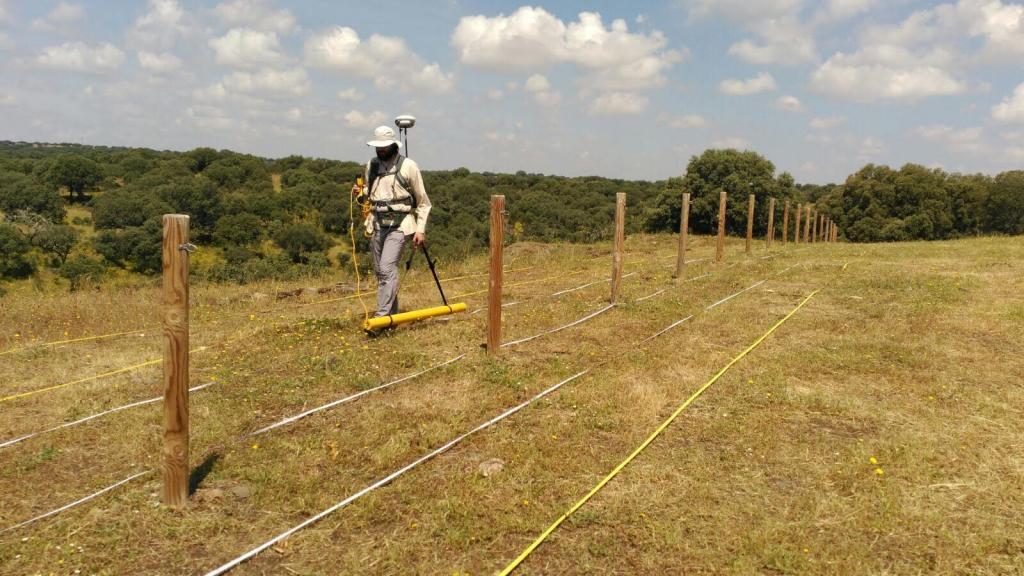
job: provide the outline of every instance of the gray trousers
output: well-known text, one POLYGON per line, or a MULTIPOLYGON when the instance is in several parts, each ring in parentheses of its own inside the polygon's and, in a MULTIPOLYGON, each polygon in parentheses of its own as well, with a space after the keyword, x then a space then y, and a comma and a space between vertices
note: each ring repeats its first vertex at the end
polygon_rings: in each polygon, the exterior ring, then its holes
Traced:
POLYGON ((373 316, 378 317, 398 313, 398 300, 399 262, 406 237, 399 227, 383 227, 375 230, 370 242, 376 276, 378 281, 377 308, 373 316))

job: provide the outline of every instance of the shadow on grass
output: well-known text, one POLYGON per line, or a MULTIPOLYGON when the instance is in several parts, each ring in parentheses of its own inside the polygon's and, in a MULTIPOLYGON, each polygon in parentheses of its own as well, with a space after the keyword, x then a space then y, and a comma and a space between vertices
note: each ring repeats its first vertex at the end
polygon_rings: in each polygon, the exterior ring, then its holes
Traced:
POLYGON ((198 466, 193 469, 189 478, 189 496, 194 494, 202 482, 212 471, 216 463, 221 457, 220 453, 214 452, 207 456, 205 460, 198 466))

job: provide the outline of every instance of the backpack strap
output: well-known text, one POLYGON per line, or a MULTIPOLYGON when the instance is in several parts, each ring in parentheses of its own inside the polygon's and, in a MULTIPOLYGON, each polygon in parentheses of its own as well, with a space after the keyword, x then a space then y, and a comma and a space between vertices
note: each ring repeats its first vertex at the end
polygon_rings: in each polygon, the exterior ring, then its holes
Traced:
POLYGON ((381 162, 380 158, 375 157, 370 159, 370 170, 367 171, 367 188, 368 194, 373 193, 374 189, 374 182, 380 174, 381 168, 381 162))
POLYGON ((414 192, 411 187, 409 181, 402 175, 401 171, 405 158, 404 156, 399 155, 396 167, 396 178, 399 184, 410 196, 412 203, 412 211, 415 211, 417 207, 417 199, 414 192))

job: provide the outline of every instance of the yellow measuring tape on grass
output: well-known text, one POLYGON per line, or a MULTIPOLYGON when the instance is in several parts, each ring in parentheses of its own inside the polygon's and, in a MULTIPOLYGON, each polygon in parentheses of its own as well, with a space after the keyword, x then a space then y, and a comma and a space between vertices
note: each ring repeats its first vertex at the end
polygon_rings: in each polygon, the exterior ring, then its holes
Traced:
POLYGON ((500 576, 506 576, 512 572, 567 519, 588 501, 644 450, 694 401, 706 390, 718 380, 734 365, 742 359, 758 346, 779 327, 793 316, 812 298, 817 294, 819 290, 815 290, 802 301, 790 312, 721 369, 682 404, 631 453, 585 495, 537 537, 521 554, 500 572, 500 576))
POLYGON ((139 329, 137 330, 82 337, 55 341, 45 342, 37 344, 31 344, 18 348, 14 348, 0 352, 0 356, 13 353, 36 348, 48 347, 71 343, 81 342, 109 338, 120 336, 145 332, 147 329, 139 329))
MULTIPOLYGON (((0 403, 59 389, 74 385, 96 380, 131 371, 163 362, 163 358, 143 362, 129 366, 104 373, 68 382, 61 384, 19 393, 4 397, 0 397, 0 403)), ((200 352, 207 349, 205 346, 188 351, 190 354, 200 352)))

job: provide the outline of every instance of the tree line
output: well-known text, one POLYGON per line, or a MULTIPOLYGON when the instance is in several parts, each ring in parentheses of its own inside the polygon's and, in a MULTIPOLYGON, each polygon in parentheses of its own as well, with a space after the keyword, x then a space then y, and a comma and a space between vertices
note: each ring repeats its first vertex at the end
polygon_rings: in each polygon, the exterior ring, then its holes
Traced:
MULTIPOLYGON (((274 160, 204 147, 181 153, 146 149, 0 142, 0 279, 26 277, 46 269, 65 279, 72 288, 98 281, 114 268, 152 275, 160 271, 161 216, 167 212, 191 215, 191 240, 203 249, 193 257, 193 273, 212 281, 246 282, 264 278, 289 278, 349 266, 349 251, 337 247, 349 243, 349 188, 364 168, 361 163, 292 156, 274 160)), ((764 234, 768 197, 793 204, 811 202, 840 225, 846 241, 863 242, 953 238, 967 235, 1024 233, 1024 171, 1009 171, 995 176, 951 174, 910 164, 897 169, 869 164, 837 185, 797 184, 789 173, 776 174, 775 165, 754 151, 710 150, 691 158, 682 177, 656 181, 634 181, 596 177, 565 177, 519 172, 514 174, 480 173, 463 169, 424 172, 425 184, 433 204, 428 232, 432 250, 443 258, 458 258, 487 246, 490 194, 506 195, 508 241, 593 242, 611 238, 616 192, 626 192, 629 199, 627 231, 678 232, 682 191, 691 193, 691 227, 698 233, 712 233, 716 227, 719 191, 729 192, 726 228, 732 234, 745 234, 748 193, 757 195, 756 233, 764 234)), ((366 243, 356 222, 358 249, 365 253, 366 243)))

